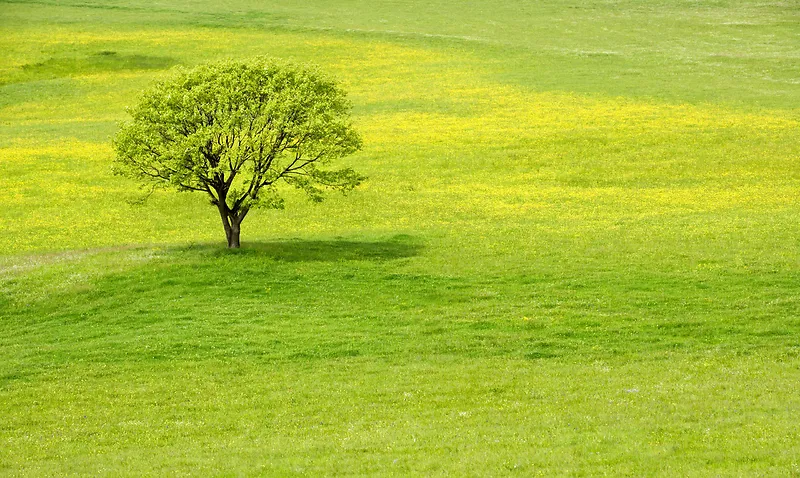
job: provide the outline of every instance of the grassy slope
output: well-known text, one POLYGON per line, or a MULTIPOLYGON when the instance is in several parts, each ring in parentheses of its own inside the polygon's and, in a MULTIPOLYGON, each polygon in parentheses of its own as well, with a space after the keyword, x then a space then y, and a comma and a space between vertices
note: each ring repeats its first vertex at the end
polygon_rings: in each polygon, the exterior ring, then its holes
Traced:
POLYGON ((548 474, 798 474, 798 407, 800 296, 799 184, 797 7, 789 2, 647 2, 454 3, 274 2, 258 8, 234 2, 179 5, 129 2, 5 3, 0 14, 4 34, 0 65, 1 228, 0 367, 0 472, 144 474, 184 472, 548 474), (349 162, 372 178, 359 193, 312 208, 296 197, 286 212, 262 212, 245 222, 245 251, 220 252, 217 220, 199 197, 163 193, 139 209, 124 203, 137 195, 132 184, 108 174, 109 138, 136 93, 171 65, 259 53, 319 63, 347 84, 367 147, 349 162))

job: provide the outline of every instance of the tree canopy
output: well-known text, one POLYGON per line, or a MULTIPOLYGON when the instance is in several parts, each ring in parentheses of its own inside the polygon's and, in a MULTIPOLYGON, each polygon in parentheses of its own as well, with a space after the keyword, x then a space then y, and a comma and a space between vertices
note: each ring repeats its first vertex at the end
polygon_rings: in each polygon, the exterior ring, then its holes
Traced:
POLYGON ((257 207, 283 208, 284 202, 277 187, 282 183, 301 189, 314 201, 322 201, 325 188, 347 192, 365 179, 351 169, 325 169, 330 162, 359 150, 362 143, 350 120, 350 105, 343 90, 332 80, 316 70, 259 58, 251 61, 227 61, 202 65, 181 71, 144 92, 137 105, 128 109, 133 120, 122 125, 114 140, 116 171, 159 187, 173 187, 180 191, 199 191, 207 194, 212 204, 217 207, 225 230, 228 247, 239 247, 240 225, 248 212, 257 207))

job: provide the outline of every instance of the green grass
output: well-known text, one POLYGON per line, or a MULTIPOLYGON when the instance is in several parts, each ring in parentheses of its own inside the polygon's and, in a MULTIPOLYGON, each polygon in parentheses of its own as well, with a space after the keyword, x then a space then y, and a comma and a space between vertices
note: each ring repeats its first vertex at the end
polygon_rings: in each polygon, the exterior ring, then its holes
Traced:
POLYGON ((800 249, 800 69, 800 9, 792 2, 367 2, 338 0, 321 2, 273 1, 256 7, 246 2, 3 2, 0 9, 0 340, 0 474, 19 475, 521 475, 797 476, 800 472, 800 249), (215 213, 200 196, 159 191, 142 207, 128 204, 142 194, 133 183, 110 174, 110 138, 139 91, 177 65, 262 54, 318 64, 346 84, 366 147, 346 162, 371 179, 348 198, 335 196, 318 206, 290 193, 286 211, 255 212, 243 223, 243 250, 227 252, 215 213))

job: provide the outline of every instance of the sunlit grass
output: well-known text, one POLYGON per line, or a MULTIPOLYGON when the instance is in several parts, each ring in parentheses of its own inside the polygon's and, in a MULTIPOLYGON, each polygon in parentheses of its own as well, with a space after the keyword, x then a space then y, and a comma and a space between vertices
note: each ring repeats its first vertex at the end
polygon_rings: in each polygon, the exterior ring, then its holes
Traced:
MULTIPOLYGON (((366 140, 365 151, 350 161, 373 178, 359 195, 397 195, 388 208, 372 207, 377 231, 390 231, 412 212, 417 216, 416 228, 424 228, 426 216, 441 221, 448 208, 475 211, 481 218, 524 213, 531 206, 545 212, 568 197, 584 203, 566 212, 552 208, 552 213, 594 220, 599 213, 613 221, 647 205, 649 215, 690 210, 696 212, 743 205, 768 208, 792 205, 797 174, 797 146, 792 140, 799 124, 791 112, 746 113, 718 106, 673 105, 616 98, 588 98, 573 94, 529 92, 494 83, 476 67, 461 69, 441 51, 414 50, 408 47, 313 39, 309 45, 351 51, 348 71, 339 60, 329 67, 351 85, 357 123, 366 140)), ((176 206, 189 209, 168 219, 161 215, 158 195, 151 206, 131 209, 124 200, 136 197, 130 184, 107 175, 111 152, 107 136, 101 141, 61 140, 44 148, 38 139, 15 139, 4 148, 8 207, 51 210, 62 214, 45 213, 3 238, 6 250, 32 250, 36 248, 109 246, 121 242, 207 240, 216 237, 212 217, 200 198, 181 197, 176 206), (56 235, 66 221, 72 226, 63 236, 41 242, 44 231, 28 244, 19 240, 27 227, 42 228, 56 235), (180 220, 207 216, 196 228, 180 220), (22 194, 20 190, 40 190, 43 194, 22 194), (52 174, 42 175, 40 167, 52 168, 52 174), (85 207, 63 207, 78 202, 85 207), (108 228, 109 214, 116 219, 108 228), (178 220, 179 224, 154 223, 178 220)), ((82 93, 56 102, 30 100, 4 107, 4 115, 16 119, 14 128, 56 127, 88 121, 111 133, 136 92, 109 86, 126 82, 142 85, 147 73, 88 73, 68 81, 82 93)), ((347 214, 332 227, 312 224, 283 224, 278 228, 290 234, 312 231, 337 234, 347 214)), ((251 237, 264 237, 265 230, 256 216, 245 225, 251 237)), ((270 215, 268 222, 286 220, 283 213, 270 215)), ((350 210, 366 228, 362 211, 350 210)))

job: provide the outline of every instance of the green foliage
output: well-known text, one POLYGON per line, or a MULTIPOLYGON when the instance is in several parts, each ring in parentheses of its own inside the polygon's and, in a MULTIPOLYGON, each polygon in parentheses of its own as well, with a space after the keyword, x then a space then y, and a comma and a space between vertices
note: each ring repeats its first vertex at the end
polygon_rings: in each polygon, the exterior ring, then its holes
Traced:
POLYGON ((350 105, 341 88, 318 72, 259 58, 248 62, 228 61, 203 65, 181 72, 173 78, 160 82, 144 93, 137 106, 129 110, 133 120, 122 126, 114 141, 119 172, 161 186, 170 186, 182 191, 198 191, 207 193, 213 205, 218 207, 223 219, 230 246, 238 246, 238 227, 248 212, 256 207, 283 208, 284 202, 277 189, 281 181, 303 191, 315 202, 321 202, 324 187, 347 192, 364 180, 351 169, 327 170, 318 167, 357 151, 361 146, 361 139, 352 127, 349 118, 350 105), (237 231, 236 244, 232 244, 231 227, 237 231))

